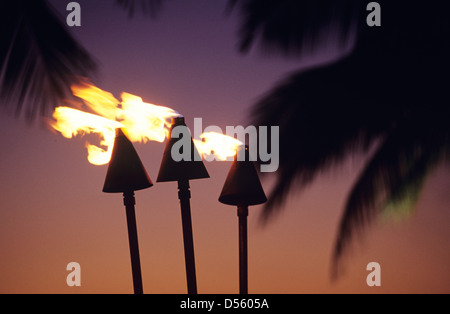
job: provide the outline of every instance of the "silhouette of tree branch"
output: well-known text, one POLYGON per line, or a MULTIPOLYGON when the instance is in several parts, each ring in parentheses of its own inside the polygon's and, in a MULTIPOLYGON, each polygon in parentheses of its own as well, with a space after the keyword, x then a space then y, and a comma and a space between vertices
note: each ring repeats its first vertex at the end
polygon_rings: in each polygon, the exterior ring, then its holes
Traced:
POLYGON ((331 32, 336 31, 334 35, 343 46, 348 42, 350 33, 355 26, 354 22, 361 9, 361 1, 355 0, 299 0, 295 1, 289 0, 230 0, 229 7, 240 9, 242 21, 239 36, 239 47, 242 52, 248 52, 253 45, 259 44, 262 49, 271 52, 280 52, 286 55, 294 55, 301 54, 305 48, 315 49, 331 32))
POLYGON ((51 108, 59 105, 70 92, 70 86, 78 82, 80 76, 86 76, 95 71, 96 66, 94 61, 85 49, 71 36, 57 14, 49 4, 43 0, 28 1, 24 0, 2 1, 0 7, 0 96, 4 107, 13 108, 18 116, 23 110, 30 121, 39 113, 43 115, 51 108))
MULTIPOLYGON (((450 132, 447 121, 431 116, 424 116, 424 111, 414 117, 411 116, 387 136, 366 166, 350 193, 341 221, 332 259, 332 278, 336 279, 342 269, 341 257, 348 251, 353 238, 362 236, 365 228, 369 227, 374 219, 388 209, 392 209, 396 211, 411 211, 417 202, 422 188, 426 179, 434 168, 442 161, 449 162, 450 146, 450 132), (427 124, 423 122, 431 117, 427 124)), ((449 110, 441 110, 440 114, 450 114, 449 110)))
POLYGON ((320 34, 333 23, 341 30, 338 39, 344 44, 351 28, 356 27, 356 40, 352 52, 334 63, 292 74, 255 104, 252 114, 254 125, 280 126, 280 166, 277 174, 277 181, 264 211, 263 220, 267 221, 278 211, 290 192, 300 191, 322 172, 340 165, 345 158, 356 153, 366 153, 377 143, 382 142, 351 191, 342 218, 333 255, 332 278, 339 276, 343 258, 349 251, 350 244, 387 208, 399 211, 406 206, 413 209, 429 171, 441 162, 449 162, 450 132, 450 108, 445 77, 450 70, 450 22, 446 15, 450 5, 441 2, 439 6, 425 6, 419 1, 407 2, 379 1, 382 8, 382 27, 369 28, 366 23, 366 1, 347 1, 339 14, 332 13, 338 1, 250 0, 234 0, 234 6, 240 5, 243 21, 240 35, 241 51, 246 52, 259 41, 263 49, 277 52, 282 55, 301 54, 310 41, 313 47, 320 48, 320 42, 327 39, 320 34), (325 13, 317 17, 314 12, 325 13))

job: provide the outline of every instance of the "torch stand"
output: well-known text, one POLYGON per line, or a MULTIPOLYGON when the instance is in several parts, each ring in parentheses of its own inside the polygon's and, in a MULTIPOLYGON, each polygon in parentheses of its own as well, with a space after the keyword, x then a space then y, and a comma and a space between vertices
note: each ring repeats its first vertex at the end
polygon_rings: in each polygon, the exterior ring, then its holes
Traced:
MULTIPOLYGON (((187 286, 188 294, 197 294, 197 288, 194 249, 191 215, 190 199, 191 195, 189 181, 192 180, 209 178, 209 175, 195 146, 183 117, 179 117, 172 120, 171 134, 169 139, 166 144, 157 180, 157 182, 178 182, 178 196, 180 201, 182 221, 183 236, 185 259, 187 286), (182 136, 188 136, 182 140, 190 142, 191 159, 185 160, 183 157, 181 161, 175 161, 172 156, 172 150, 176 144, 181 140, 177 137, 172 137, 172 132, 175 127, 184 128, 188 134, 182 136)), ((182 149, 185 149, 184 144, 182 149)))
POLYGON ((154 185, 153 184, 144 168, 140 159, 132 144, 121 129, 117 129, 115 142, 104 185, 103 192, 108 193, 123 193, 123 201, 126 208, 126 212, 128 235, 131 260, 134 294, 143 294, 142 280, 140 262, 138 241, 135 212, 135 201, 134 192, 140 190, 146 189, 154 185))
POLYGON ((248 294, 248 240, 247 227, 248 207, 254 205, 264 204, 267 200, 256 170, 253 163, 250 159, 247 145, 239 148, 234 161, 229 171, 220 196, 219 201, 224 204, 228 205, 237 206, 237 212, 239 220, 239 288, 240 294, 248 294), (240 153, 245 153, 245 159, 241 161, 237 158, 240 153))
POLYGON ((190 201, 191 195, 189 188, 190 188, 188 180, 179 180, 178 183, 178 190, 179 188, 178 196, 180 201, 181 209, 183 236, 185 257, 186 273, 188 294, 197 294, 196 272, 195 265, 195 260, 193 238, 190 201))
POLYGON ((131 260, 132 272, 134 291, 135 294, 143 294, 143 290, 141 270, 140 261, 138 241, 136 222, 135 211, 135 201, 134 192, 123 192, 124 200, 124 204, 126 208, 127 225, 128 229, 129 244, 131 260))
POLYGON ((248 210, 248 206, 238 206, 238 211, 237 209, 239 220, 239 288, 240 294, 248 294, 248 241, 247 224, 248 210))

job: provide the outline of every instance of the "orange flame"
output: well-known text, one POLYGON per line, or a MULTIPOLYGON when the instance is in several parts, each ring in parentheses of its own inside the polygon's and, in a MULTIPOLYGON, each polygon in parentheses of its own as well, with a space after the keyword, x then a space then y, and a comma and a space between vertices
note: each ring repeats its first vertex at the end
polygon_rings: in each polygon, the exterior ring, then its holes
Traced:
POLYGON ((105 150, 99 147, 90 144, 86 141, 86 146, 88 150, 88 158, 89 162, 95 165, 102 165, 108 163, 111 157, 115 136, 115 129, 123 126, 118 122, 114 121, 95 115, 87 113, 74 109, 66 107, 57 107, 52 117, 57 121, 49 123, 53 128, 61 133, 65 138, 71 138, 79 134, 83 135, 86 134, 95 133, 99 134, 102 139, 100 145, 104 146, 108 149, 105 150))
POLYGON ((83 100, 86 105, 92 110, 98 114, 103 117, 111 120, 115 120, 117 115, 117 111, 120 103, 111 93, 104 91, 93 85, 86 82, 81 85, 75 85, 71 87, 73 95, 83 100))
POLYGON ((99 134, 101 140, 100 145, 106 147, 106 150, 96 146, 86 143, 88 151, 88 158, 89 162, 95 165, 103 165, 109 163, 111 156, 114 143, 116 128, 123 128, 131 141, 136 142, 144 142, 151 141, 164 142, 169 133, 170 123, 172 118, 180 116, 181 115, 172 109, 143 102, 142 98, 126 93, 121 93, 122 102, 119 102, 112 94, 102 90, 89 83, 85 83, 81 85, 72 87, 72 93, 83 100, 87 107, 98 114, 97 115, 66 107, 60 107, 56 108, 53 115, 54 121, 49 122, 50 126, 67 138, 71 138, 75 136, 93 133, 99 134))
POLYGON ((205 132, 200 137, 202 141, 194 139, 194 143, 201 156, 203 156, 206 160, 210 161, 214 159, 221 161, 226 161, 235 156, 239 147, 244 145, 242 142, 234 138, 220 133, 212 132, 205 132))
MULTIPOLYGON (((89 113, 66 107, 60 107, 56 108, 53 115, 54 121, 49 122, 50 126, 67 138, 94 133, 100 136, 100 143, 105 149, 86 142, 86 147, 88 151, 88 159, 91 164, 98 165, 105 165, 110 161, 115 138, 115 130, 122 127, 130 141, 145 143, 149 141, 163 142, 169 136, 172 118, 179 117, 179 113, 170 108, 151 104, 143 102, 142 98, 128 93, 121 93, 121 102, 110 93, 102 90, 87 81, 81 85, 71 87, 73 95, 83 100, 85 105, 97 114, 89 113)), ((201 140, 193 140, 201 156, 210 161, 214 160, 226 161, 235 156, 239 147, 244 144, 238 140, 220 133, 206 132, 200 136, 201 140)))
POLYGON ((131 141, 145 143, 149 141, 156 141, 162 143, 168 136, 172 118, 179 117, 180 114, 169 108, 146 103, 144 103, 140 97, 126 93, 122 93, 122 109, 119 111, 118 118, 125 127, 128 136, 131 141))

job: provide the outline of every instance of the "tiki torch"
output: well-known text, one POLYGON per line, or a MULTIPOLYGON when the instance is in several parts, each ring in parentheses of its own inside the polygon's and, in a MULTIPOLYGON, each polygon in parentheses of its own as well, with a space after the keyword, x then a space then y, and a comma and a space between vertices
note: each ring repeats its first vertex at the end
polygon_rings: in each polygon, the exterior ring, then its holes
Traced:
POLYGON ((252 161, 250 161, 249 154, 247 146, 241 146, 236 154, 235 159, 229 171, 219 199, 220 202, 229 205, 237 206, 237 211, 239 222, 239 288, 240 294, 248 294, 248 239, 247 228, 248 206, 256 205, 266 203, 267 199, 263 189, 256 170, 252 161))
POLYGON ((153 184, 144 168, 140 159, 132 144, 121 129, 117 129, 111 160, 108 169, 103 189, 104 193, 123 193, 124 203, 126 210, 127 225, 131 260, 134 294, 143 294, 142 278, 141 271, 135 212, 135 202, 134 191, 150 188, 153 184))
MULTIPOLYGON (((191 137, 188 139, 184 139, 190 146, 190 153, 188 158, 177 161, 173 160, 172 150, 174 146, 180 139, 173 137, 173 131, 176 127, 185 128, 183 134, 190 134, 189 130, 186 125, 183 117, 177 117, 172 120, 172 125, 170 133, 170 137, 166 145, 158 175, 157 182, 178 182, 178 197, 180 201, 185 259, 187 286, 188 294, 197 294, 197 289, 195 263, 194 248, 192 227, 190 201, 191 196, 189 180, 209 178, 209 175, 195 146, 191 137)), ((182 151, 185 147, 180 148, 182 151)))

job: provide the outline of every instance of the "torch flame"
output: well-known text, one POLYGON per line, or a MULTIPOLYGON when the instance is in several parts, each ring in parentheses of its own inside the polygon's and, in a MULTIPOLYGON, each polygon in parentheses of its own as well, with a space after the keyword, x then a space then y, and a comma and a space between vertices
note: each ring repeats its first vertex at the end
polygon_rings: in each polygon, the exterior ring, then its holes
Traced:
POLYGON ((108 163, 111 157, 115 136, 115 129, 123 126, 120 123, 95 115, 87 113, 74 109, 66 107, 57 107, 52 117, 57 121, 49 123, 53 128, 61 133, 64 137, 69 138, 75 137, 79 134, 83 135, 85 134, 96 133, 100 135, 101 139, 100 145, 105 146, 106 150, 90 144, 86 141, 86 146, 88 150, 88 158, 89 162, 95 165, 102 165, 108 163))
POLYGON ((242 142, 234 138, 220 133, 212 132, 205 132, 200 137, 202 141, 194 139, 194 143, 196 147, 199 152, 205 159, 209 160, 215 157, 217 160, 224 161, 228 160, 236 155, 239 147, 244 145, 242 142))
MULTIPOLYGON (((170 108, 151 104, 143 102, 142 98, 128 93, 121 93, 121 102, 114 97, 111 93, 104 91, 88 82, 84 82, 80 85, 71 87, 73 95, 83 100, 84 104, 96 114, 89 113, 66 107, 59 107, 55 109, 53 116, 54 120, 49 122, 50 126, 67 138, 94 133, 100 136, 100 143, 105 149, 86 142, 86 147, 88 151, 88 159, 91 164, 102 165, 109 163, 112 153, 117 128, 122 128, 125 132, 130 141, 144 143, 151 141, 163 142, 169 137, 172 118, 181 117, 179 113, 170 108)), ((220 133, 206 132, 200 136, 201 140, 193 139, 198 151, 208 161, 216 160, 225 161, 235 156, 239 147, 244 145, 238 140, 220 133)))
POLYGON ((89 162, 95 165, 103 165, 109 163, 111 156, 115 138, 115 129, 122 128, 125 130, 128 137, 132 142, 144 142, 151 141, 164 142, 169 133, 170 123, 171 119, 180 116, 180 114, 169 108, 146 103, 140 97, 125 93, 121 94, 122 102, 119 102, 112 94, 102 90, 87 82, 77 86, 72 86, 72 93, 76 96, 82 99, 86 106, 99 115, 92 114, 66 107, 59 107, 55 109, 53 116, 54 120, 49 122, 50 126, 67 138, 71 138, 79 134, 82 135, 93 133, 99 134, 101 140, 100 145, 106 147, 106 149, 93 145, 87 142, 86 146, 88 150, 88 158, 89 162))
POLYGON ((111 93, 104 91, 97 87, 87 82, 85 82, 80 85, 75 85, 71 87, 73 95, 83 100, 88 107, 99 115, 105 118, 112 120, 116 120, 117 110, 120 103, 111 93))
POLYGON ((129 138, 132 142, 140 142, 145 143, 149 141, 156 141, 162 143, 168 136, 172 118, 178 117, 181 115, 168 107, 157 106, 152 104, 144 103, 141 97, 136 96, 126 93, 122 93, 122 108, 118 112, 118 118, 125 127, 129 138))

